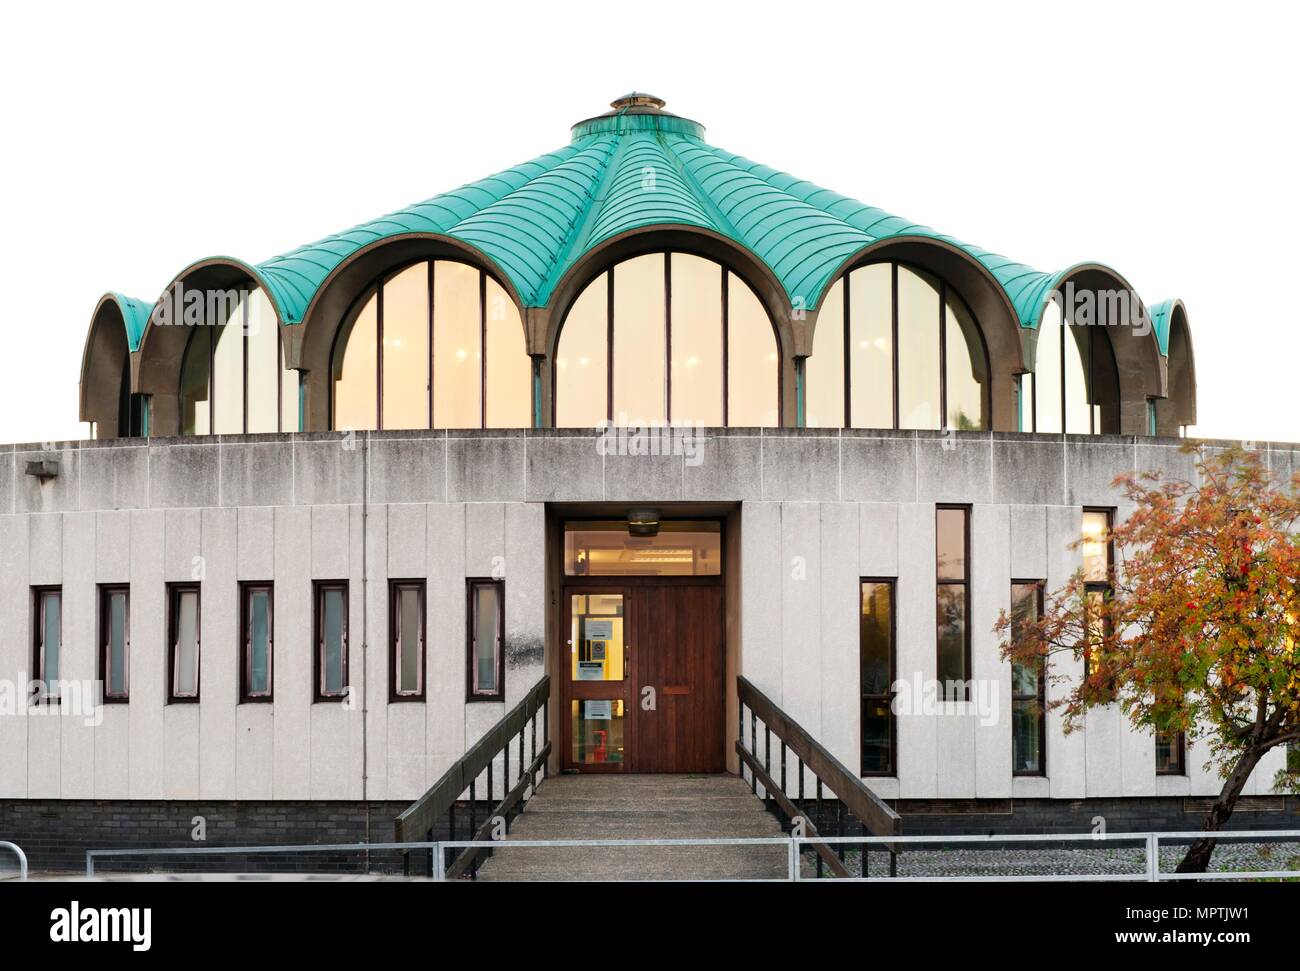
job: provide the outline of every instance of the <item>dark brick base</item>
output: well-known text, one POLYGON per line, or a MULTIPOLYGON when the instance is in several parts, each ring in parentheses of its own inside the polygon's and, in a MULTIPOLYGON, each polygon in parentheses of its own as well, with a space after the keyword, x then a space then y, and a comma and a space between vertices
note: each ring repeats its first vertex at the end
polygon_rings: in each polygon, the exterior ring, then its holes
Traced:
MULTIPOLYGON (((352 843, 365 841, 368 808, 370 842, 391 842, 394 819, 408 803, 275 801, 269 802, 80 801, 0 800, 0 838, 18 843, 26 852, 33 870, 84 870, 86 849, 135 848, 181 848, 352 843), (206 842, 190 839, 198 815, 206 820, 206 842)), ((1197 830, 1202 825, 1209 800, 1175 798, 1130 798, 1081 800, 899 800, 892 804, 902 817, 905 835, 1001 833, 1085 833, 1093 831, 1095 817, 1103 817, 1108 832, 1197 830)), ((316 872, 360 872, 366 863, 359 853, 183 856, 102 859, 95 864, 98 873, 151 871, 242 872, 262 870, 316 872)), ((1300 799, 1292 797, 1244 797, 1229 823, 1229 829, 1300 829, 1300 799)), ((400 872, 403 860, 397 851, 371 851, 369 863, 371 871, 400 872)), ((823 809, 826 832, 833 832, 834 808, 828 799, 823 809)), ((465 838, 466 815, 462 808, 459 838, 465 838)), ((0 868, 13 862, 2 854, 0 868)), ((425 859, 416 872, 427 872, 425 859)))
MULTIPOLYGON (((1176 831, 1200 830, 1213 800, 1201 798, 1153 797, 1070 800, 1034 799, 1018 800, 897 800, 890 803, 903 819, 903 832, 909 835, 1003 833, 1036 834, 1053 833, 1091 833, 1098 824, 1094 821, 1100 816, 1107 832, 1176 831)), ((1267 796, 1241 798, 1227 826, 1231 829, 1300 829, 1300 798, 1267 796)))
MULTIPOLYGON (((175 801, 82 801, 0 800, 0 838, 17 843, 27 853, 32 870, 84 870, 86 849, 135 848, 188 848, 230 846, 356 843, 366 841, 367 807, 369 811, 369 842, 391 842, 394 837, 393 820, 409 803, 362 802, 252 801, 179 802, 175 801), (206 841, 200 843, 191 838, 195 816, 205 819, 206 841)), ((248 855, 112 858, 96 861, 96 872, 171 870, 226 872, 263 869, 348 872, 363 869, 357 853, 314 854, 248 855)), ((377 851, 371 854, 372 870, 398 870, 402 864, 398 853, 377 851)), ((12 860, 0 860, 0 866, 8 867, 12 860)))

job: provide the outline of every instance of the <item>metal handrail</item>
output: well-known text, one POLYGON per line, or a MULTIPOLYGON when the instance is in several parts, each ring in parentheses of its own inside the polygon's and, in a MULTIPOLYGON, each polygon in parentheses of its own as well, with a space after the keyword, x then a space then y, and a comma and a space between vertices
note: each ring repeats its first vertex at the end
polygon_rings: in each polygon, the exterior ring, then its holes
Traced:
MULTIPOLYGON (((1207 880, 1300 879, 1300 870, 1222 871, 1182 874, 1159 871, 1159 840, 1192 840, 1202 838, 1204 832, 1142 832, 1122 833, 897 835, 877 836, 787 836, 761 837, 516 840, 450 840, 401 843, 366 843, 297 845, 94 849, 86 852, 86 876, 95 876, 94 861, 99 857, 218 855, 236 855, 391 850, 432 850, 435 863, 432 877, 445 880, 450 874, 436 862, 445 859, 444 851, 455 849, 558 848, 704 846, 786 846, 789 881, 801 881, 800 852, 804 846, 872 845, 893 846, 934 844, 1133 843, 1142 845, 1146 862, 1143 873, 1069 874, 847 877, 854 882, 1159 882, 1171 880, 1207 880)), ((1218 835, 1225 840, 1300 839, 1300 830, 1226 830, 1218 835)))
MULTIPOLYGON (((826 841, 820 840, 819 826, 827 824, 823 814, 823 790, 828 788, 837 801, 835 823, 842 837, 845 825, 853 825, 842 816, 845 808, 865 832, 877 836, 889 836, 901 833, 902 819, 809 733, 743 676, 738 676, 738 727, 735 749, 741 761, 741 779, 749 767, 751 790, 757 795, 759 786, 763 787, 765 804, 771 802, 788 821, 802 820, 802 830, 815 851, 818 876, 825 864, 837 877, 849 876, 841 855, 837 856, 826 841), (808 818, 804 787, 804 766, 812 773, 815 783, 815 821, 808 818), (791 799, 787 789, 787 752, 794 752, 797 765, 797 803, 791 799), (779 740, 779 781, 772 776, 772 752, 771 737, 774 732, 779 740), (761 765, 758 754, 757 724, 760 720, 764 724, 765 746, 761 765), (744 745, 746 706, 750 711, 750 748, 744 745)), ((896 873, 897 847, 889 841, 890 873, 896 873)))
POLYGON ((28 878, 28 862, 25 852, 15 843, 8 841, 0 841, 0 848, 6 848, 11 850, 17 855, 19 862, 19 880, 25 882, 28 878))
MULTIPOLYGON (((1189 874, 1161 873, 1159 866, 1159 839, 1199 839, 1204 832, 1144 832, 1123 833, 902 835, 872 836, 807 836, 653 839, 599 839, 440 841, 438 859, 443 849, 472 847, 491 848, 558 848, 762 845, 787 845, 788 881, 803 882, 798 862, 803 846, 874 845, 895 848, 900 845, 1030 843, 1140 843, 1144 852, 1144 873, 909 876, 899 877, 893 869, 888 877, 838 875, 851 882, 882 883, 933 883, 956 882, 996 883, 1036 882, 1154 882, 1203 879, 1221 880, 1300 879, 1300 870, 1216 871, 1189 874)), ((1300 839, 1300 830, 1248 831, 1228 831, 1221 835, 1228 839, 1300 839)), ((434 879, 445 879, 445 874, 435 869, 434 879)))
MULTIPOLYGON (((444 816, 452 839, 456 836, 456 806, 468 791, 468 823, 471 836, 481 839, 490 835, 496 818, 508 820, 512 812, 520 809, 538 786, 537 776, 547 777, 547 761, 551 752, 549 733, 549 704, 551 679, 549 674, 543 676, 521 701, 491 728, 418 799, 395 819, 395 837, 397 842, 431 841, 444 816), (502 781, 507 790, 500 801, 493 804, 494 764, 498 755, 504 755, 502 781), (477 781, 486 772, 488 809, 480 825, 477 816, 477 781), (512 788, 510 784, 510 746, 517 736, 519 773, 512 788), (524 756, 525 728, 531 728, 531 748, 527 763, 524 756), (539 750, 537 742, 537 719, 540 712, 543 721, 543 744, 539 750)), ((476 874, 481 850, 473 847, 463 851, 448 869, 449 875, 476 874)), ((439 853, 433 867, 441 867, 443 862, 439 853)))
POLYGON ((367 853, 377 850, 402 850, 433 849, 439 844, 431 841, 405 843, 381 843, 307 844, 240 846, 225 846, 91 849, 86 851, 86 877, 95 876, 95 859, 105 857, 219 855, 242 855, 354 851, 367 853))

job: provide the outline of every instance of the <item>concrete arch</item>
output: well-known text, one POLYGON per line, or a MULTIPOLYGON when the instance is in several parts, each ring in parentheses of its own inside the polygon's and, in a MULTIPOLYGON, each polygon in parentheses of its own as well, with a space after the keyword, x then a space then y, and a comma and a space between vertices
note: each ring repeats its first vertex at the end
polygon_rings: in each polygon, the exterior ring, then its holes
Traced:
MULTIPOLYGON (((842 262, 819 296, 819 304, 831 287, 849 271, 867 263, 889 261, 909 264, 928 271, 943 280, 965 300, 978 322, 988 355, 990 388, 990 428, 996 431, 1016 431, 1018 424, 1015 396, 1016 376, 1026 370, 1021 330, 1015 310, 1005 291, 984 265, 961 248, 930 236, 897 236, 882 239, 861 248, 842 262)), ((806 353, 811 353, 815 316, 806 332, 806 353)))
POLYGON ((79 420, 94 423, 97 437, 112 438, 128 433, 129 429, 119 427, 124 383, 130 389, 131 343, 126 317, 129 311, 123 307, 122 300, 117 294, 109 293, 100 298, 92 315, 83 351, 79 387, 79 420))
POLYGON ((1117 372, 1119 433, 1126 435, 1149 435, 1148 401, 1165 397, 1166 365, 1150 315, 1133 286, 1117 271, 1101 263, 1082 263, 1063 271, 1044 295, 1034 321, 1034 329, 1024 331, 1025 359, 1033 367, 1039 326, 1053 294, 1061 294, 1066 300, 1075 295, 1074 314, 1067 310, 1067 317, 1075 318, 1079 309, 1078 295, 1092 293, 1097 310, 1094 321, 1070 320, 1074 323, 1094 323, 1105 328, 1117 372))
POLYGON ((1196 383, 1194 349, 1186 309, 1181 300, 1174 300, 1170 309, 1168 341, 1166 396, 1156 402, 1157 431, 1158 435, 1177 436, 1183 427, 1197 424, 1196 383))
POLYGON ((713 260, 741 278, 754 292, 773 324, 780 357, 780 423, 792 427, 796 422, 794 350, 800 343, 796 332, 807 326, 814 311, 796 312, 775 274, 764 261, 729 238, 700 227, 683 224, 662 224, 638 228, 615 236, 588 250, 563 276, 553 290, 547 307, 530 309, 525 319, 529 334, 529 350, 535 359, 542 358, 542 425, 549 428, 554 422, 552 364, 567 311, 587 285, 607 269, 635 256, 668 250, 691 254, 713 260))
POLYGON ((335 267, 317 289, 304 313, 302 323, 288 326, 284 332, 286 366, 304 371, 305 387, 303 426, 306 431, 322 431, 330 428, 330 398, 329 389, 331 358, 338 330, 356 300, 368 287, 390 272, 408 264, 425 260, 448 259, 471 264, 487 272, 506 292, 519 310, 527 341, 528 312, 510 279, 493 260, 476 247, 449 236, 426 233, 411 233, 386 237, 357 250, 335 267))

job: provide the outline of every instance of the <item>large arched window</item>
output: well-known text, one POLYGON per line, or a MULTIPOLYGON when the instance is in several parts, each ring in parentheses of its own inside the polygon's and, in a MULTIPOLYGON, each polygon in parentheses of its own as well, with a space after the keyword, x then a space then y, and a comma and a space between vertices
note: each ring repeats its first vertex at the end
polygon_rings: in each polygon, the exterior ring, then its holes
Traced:
POLYGON ((989 425, 988 365, 984 342, 973 313, 959 295, 931 273, 901 264, 884 262, 857 267, 838 280, 825 295, 819 310, 813 349, 806 366, 806 422, 807 426, 924 429, 987 429, 989 425))
POLYGON ((256 433, 299 430, 299 381, 297 371, 285 368, 282 340, 274 309, 264 291, 259 288, 250 291, 208 292, 213 305, 205 309, 205 319, 224 321, 213 325, 193 325, 182 364, 179 390, 182 434, 189 435, 256 433), (226 301, 227 307, 216 306, 218 300, 226 301))
POLYGON ((523 428, 532 425, 532 372, 519 311, 500 283, 479 268, 457 261, 435 260, 411 264, 370 285, 355 302, 335 340, 331 371, 333 428, 340 429, 479 428, 523 428))
POLYGON ((1038 329, 1033 372, 1021 375, 1019 395, 1020 431, 1031 432, 1093 434, 1117 431, 1119 426, 1117 369, 1105 328, 1076 325, 1067 322, 1056 298, 1048 303, 1038 329))
POLYGON ((780 364, 775 329, 757 296, 740 277, 713 260, 681 252, 661 252, 632 257, 599 274, 570 305, 558 341, 553 370, 556 427, 593 427, 608 420, 618 424, 701 423, 707 426, 775 426, 779 424, 780 364))

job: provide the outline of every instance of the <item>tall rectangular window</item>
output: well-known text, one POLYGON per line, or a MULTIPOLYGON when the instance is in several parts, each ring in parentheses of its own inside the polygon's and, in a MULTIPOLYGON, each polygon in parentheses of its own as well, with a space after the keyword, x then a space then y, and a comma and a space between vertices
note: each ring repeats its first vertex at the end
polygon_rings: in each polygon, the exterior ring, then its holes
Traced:
POLYGON ((503 668, 504 591, 503 581, 474 579, 468 582, 469 600, 468 662, 469 680, 468 701, 504 699, 503 668))
POLYGON ((1183 732, 1156 732, 1155 739, 1156 775, 1184 775, 1186 771, 1185 762, 1185 736, 1183 732))
POLYGON ((61 666, 61 588, 57 586, 33 587, 33 670, 41 683, 44 701, 57 701, 59 697, 59 685, 61 666))
MULTIPOLYGON (((1012 664, 1013 775, 1036 776, 1045 774, 1045 672, 1042 664, 1012 664)), ((1013 642, 1022 642, 1024 626, 1041 618, 1043 608, 1043 581, 1013 581, 1011 587, 1011 635, 1013 642)))
POLYGON ((1085 672, 1088 677, 1097 674, 1101 661, 1092 652, 1092 645, 1105 637, 1109 630, 1109 619, 1106 613, 1106 605, 1111 598, 1114 563, 1112 534, 1113 510, 1088 508, 1083 510, 1082 525, 1082 544, 1083 574, 1087 612, 1087 633, 1084 649, 1085 672))
POLYGON ((390 655, 392 659, 390 693, 391 700, 422 700, 424 695, 425 615, 425 583, 421 580, 395 580, 390 582, 390 655))
POLYGON ((895 752, 895 724, 892 706, 896 662, 895 639, 894 580, 863 579, 860 585, 861 775, 866 776, 893 776, 897 770, 895 752))
POLYGON ((937 677, 943 701, 967 701, 970 672, 969 607, 969 508, 954 506, 940 506, 936 508, 937 622, 937 677))
POLYGON ((344 699, 348 696, 348 585, 346 581, 320 581, 315 586, 315 619, 316 671, 316 701, 344 699))
POLYGON ((129 697, 129 664, 130 644, 129 621, 129 587, 125 585, 104 585, 99 588, 100 605, 99 612, 99 664, 104 700, 112 702, 126 701, 129 697))
POLYGON ((169 679, 169 702, 198 702, 200 678, 201 612, 199 585, 186 583, 168 585, 169 679))
POLYGON ((273 696, 273 585, 269 582, 246 582, 240 584, 241 602, 241 701, 271 701, 273 696))

